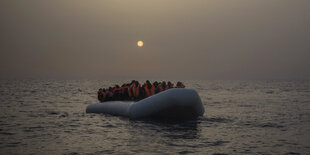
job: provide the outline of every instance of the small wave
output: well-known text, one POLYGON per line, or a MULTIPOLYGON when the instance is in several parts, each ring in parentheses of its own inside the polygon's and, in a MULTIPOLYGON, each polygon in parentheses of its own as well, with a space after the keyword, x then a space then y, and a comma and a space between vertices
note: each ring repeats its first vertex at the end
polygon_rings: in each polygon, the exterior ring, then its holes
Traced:
POLYGON ((36 117, 34 118, 39 117, 46 117, 46 114, 29 114, 26 116, 31 117, 36 117))
POLYGON ((30 132, 41 131, 45 128, 42 126, 34 126, 30 127, 26 127, 22 130, 25 132, 30 132))
POLYGON ((0 132, 0 134, 5 135, 14 135, 14 133, 6 132, 0 132))
POLYGON ((182 151, 177 153, 182 154, 189 154, 194 153, 196 152, 190 151, 182 151))
POLYGON ((66 112, 65 112, 58 117, 68 117, 70 115, 66 112))
POLYGON ((220 102, 215 101, 215 102, 210 103, 212 104, 220 104, 222 102, 220 102))
POLYGON ((245 121, 247 122, 241 122, 241 125, 248 126, 256 127, 267 128, 283 128, 284 126, 274 123, 269 123, 271 122, 265 123, 260 123, 245 121))
POLYGON ((219 146, 223 145, 227 143, 229 143, 229 141, 224 141, 218 140, 220 141, 211 142, 207 142, 207 146, 219 146))
POLYGON ((225 144, 230 143, 230 141, 225 141, 219 140, 217 141, 206 141, 199 144, 192 145, 188 145, 182 144, 183 145, 172 143, 168 143, 169 146, 173 146, 184 147, 197 148, 206 147, 221 146, 225 144))
POLYGON ((10 142, 12 143, 7 143, 11 145, 17 145, 22 143, 20 142, 10 142))
POLYGON ((300 153, 294 152, 289 152, 287 153, 283 154, 285 155, 300 155, 300 153))
POLYGON ((275 92, 271 90, 264 92, 267 94, 273 94, 275 92))
POLYGON ((72 127, 80 127, 82 125, 74 124, 72 124, 68 126, 72 127))
POLYGON ((22 131, 26 132, 33 132, 35 131, 28 129, 26 129, 22 131))
POLYGON ((46 111, 47 114, 52 115, 56 115, 60 114, 60 112, 52 111, 46 111))
POLYGON ((266 128, 264 127, 278 128, 283 128, 284 126, 276 124, 277 123, 264 123, 260 125, 261 127, 266 128))
POLYGON ((45 127, 40 126, 34 126, 32 127, 27 127, 30 129, 41 129, 45 127))
POLYGON ((238 105, 238 107, 246 107, 244 108, 252 107, 256 107, 256 105, 242 104, 244 105, 238 105))
POLYGON ((96 155, 107 154, 111 154, 115 153, 114 150, 105 150, 101 151, 97 151, 93 153, 86 153, 89 155, 96 155))
POLYGON ((231 119, 219 117, 216 117, 212 118, 205 118, 204 120, 209 122, 213 122, 226 123, 234 121, 231 119))
POLYGON ((118 127, 110 124, 106 125, 100 126, 102 127, 111 128, 115 128, 118 127))
POLYGON ((16 144, 10 144, 6 145, 6 147, 18 147, 20 145, 16 144))
POLYGON ((75 152, 71 152, 69 153, 65 153, 62 155, 79 155, 79 153, 75 152))

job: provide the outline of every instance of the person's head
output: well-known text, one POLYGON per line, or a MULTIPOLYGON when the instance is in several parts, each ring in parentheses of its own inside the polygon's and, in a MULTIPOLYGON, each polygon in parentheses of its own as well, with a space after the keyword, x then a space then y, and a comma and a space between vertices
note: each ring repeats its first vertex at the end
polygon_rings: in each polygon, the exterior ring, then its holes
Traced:
POLYGON ((171 82, 169 80, 168 82, 168 86, 170 87, 171 86, 171 82))
POLYGON ((158 82, 156 81, 152 84, 156 87, 158 86, 158 82))
POLYGON ((135 83, 135 80, 133 80, 132 79, 131 84, 135 83))
POLYGON ((179 80, 177 83, 177 86, 180 86, 181 84, 181 82, 179 80))
POLYGON ((149 82, 147 85, 148 89, 151 89, 152 86, 149 82))
POLYGON ((162 83, 163 86, 166 86, 166 82, 164 80, 162 83))
POLYGON ((135 82, 136 87, 140 84, 138 83, 140 82, 136 81, 135 82))
POLYGON ((147 82, 145 83, 150 84, 150 81, 148 80, 145 81, 147 82))
POLYGON ((103 92, 105 92, 105 89, 102 89, 103 92))
POLYGON ((109 87, 109 91, 112 91, 112 87, 109 87))
POLYGON ((116 88, 119 88, 119 85, 115 85, 116 88))
POLYGON ((181 85, 184 89, 185 87, 185 86, 181 81, 181 85))
POLYGON ((102 88, 100 88, 99 91, 102 91, 102 88))

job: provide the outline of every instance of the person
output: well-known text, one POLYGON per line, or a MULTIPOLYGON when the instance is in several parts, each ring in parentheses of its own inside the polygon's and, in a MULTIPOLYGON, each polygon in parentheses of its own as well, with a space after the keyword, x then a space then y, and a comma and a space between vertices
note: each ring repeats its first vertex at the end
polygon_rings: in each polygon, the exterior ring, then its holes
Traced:
POLYGON ((181 88, 185 88, 185 86, 181 81, 181 88))
POLYGON ((159 85, 159 84, 156 80, 153 84, 154 88, 154 94, 156 94, 160 92, 159 85))
POLYGON ((104 91, 106 91, 104 89, 100 88, 97 93, 98 95, 98 99, 101 103, 102 102, 104 101, 106 96, 104 91))
POLYGON ((151 91, 152 85, 149 83, 151 82, 149 82, 145 84, 143 88, 144 88, 145 95, 144 96, 145 98, 151 96, 152 95, 152 91, 151 93, 152 89, 151 91))
POLYGON ((150 91, 151 95, 154 95, 155 93, 155 88, 154 84, 155 83, 151 84, 151 88, 150 91))
POLYGON ((100 88, 97 92, 99 102, 100 101, 102 97, 101 98, 101 94, 102 88, 100 88))
POLYGON ((168 80, 167 89, 175 88, 174 87, 173 83, 172 83, 169 81, 168 80))
POLYGON ((120 89, 119 85, 115 85, 115 87, 113 89, 113 99, 116 100, 121 100, 121 94, 122 96, 121 91, 121 87, 120 89))
POLYGON ((109 87, 108 90, 108 96, 107 94, 108 98, 107 96, 108 100, 113 100, 114 99, 113 96, 113 91, 112 87, 109 87))
POLYGON ((178 80, 176 88, 185 88, 185 84, 184 86, 183 83, 179 81, 178 80))
POLYGON ((139 100, 142 99, 146 98, 145 97, 145 93, 146 93, 144 88, 145 84, 143 84, 143 85, 139 87, 139 100))
POLYGON ((129 87, 128 84, 123 84, 121 88, 122 96, 122 100, 129 100, 129 96, 128 91, 129 87))
POLYGON ((140 87, 141 87, 138 81, 134 81, 136 82, 133 84, 133 90, 132 88, 134 98, 135 100, 139 100, 140 98, 140 87))
MULTIPOLYGON (((160 92, 173 88, 174 88, 174 84, 169 81, 166 84, 166 81, 158 82, 157 81, 153 82, 153 84, 148 80, 146 80, 142 86, 141 86, 139 82, 135 80, 132 80, 131 83, 125 84, 123 84, 120 88, 119 85, 115 85, 113 88, 111 87, 104 89, 100 88, 97 93, 98 94, 98 98, 101 102, 105 101, 120 100, 136 100, 136 101, 144 98, 149 97, 160 92)), ((185 86, 182 82, 178 81, 175 88, 185 88, 185 86)))
POLYGON ((149 80, 145 80, 147 81, 144 83, 146 85, 151 84, 149 80))
POLYGON ((131 84, 130 82, 129 92, 130 100, 134 100, 135 93, 134 95, 135 89, 135 80, 132 80, 131 84))
POLYGON ((165 81, 163 81, 161 85, 161 92, 166 90, 167 85, 165 81))

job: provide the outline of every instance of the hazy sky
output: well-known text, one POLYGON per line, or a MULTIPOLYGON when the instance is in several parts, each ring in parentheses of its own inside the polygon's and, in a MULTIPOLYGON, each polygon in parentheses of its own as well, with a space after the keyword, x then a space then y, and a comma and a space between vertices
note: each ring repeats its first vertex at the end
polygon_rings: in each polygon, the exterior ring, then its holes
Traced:
POLYGON ((183 0, 167 1, 155 0, 149 1, 139 0, 26 0, 0 0, 0 78, 104 78, 108 79, 115 78, 121 79, 136 78, 199 79, 310 79, 310 0, 183 0), (137 40, 141 40, 145 43, 141 49, 136 46, 137 40))

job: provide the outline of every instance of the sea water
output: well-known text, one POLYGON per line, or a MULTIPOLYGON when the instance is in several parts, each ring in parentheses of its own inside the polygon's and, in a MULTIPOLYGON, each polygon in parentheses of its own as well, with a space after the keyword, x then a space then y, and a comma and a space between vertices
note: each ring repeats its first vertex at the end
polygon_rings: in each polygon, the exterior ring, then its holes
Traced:
POLYGON ((106 87, 131 81, 129 80, 120 81, 94 80, 0 80, 0 154, 106 154, 110 153, 119 154, 310 154, 310 81, 237 81, 219 80, 183 81, 187 88, 193 88, 199 93, 205 109, 205 114, 197 119, 184 121, 152 120, 133 120, 123 117, 100 114, 85 114, 86 105, 98 103, 96 92, 101 87, 106 87))

